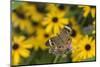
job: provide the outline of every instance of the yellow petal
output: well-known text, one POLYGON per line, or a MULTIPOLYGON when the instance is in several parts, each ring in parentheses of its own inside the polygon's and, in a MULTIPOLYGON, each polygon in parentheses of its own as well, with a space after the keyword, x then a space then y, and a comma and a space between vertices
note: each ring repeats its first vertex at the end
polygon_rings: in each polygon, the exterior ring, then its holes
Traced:
POLYGON ((13 57, 14 53, 14 50, 12 49, 11 54, 13 57))
POLYGON ((62 19, 59 21, 63 24, 68 24, 69 22, 69 20, 67 19, 62 19))
POLYGON ((28 22, 26 29, 26 31, 30 34, 34 33, 33 32, 33 28, 31 24, 29 23, 28 22))
POLYGON ((48 25, 46 29, 46 31, 47 33, 52 32, 53 24, 52 23, 48 25))
POLYGON ((33 46, 33 44, 27 44, 22 46, 24 48, 32 48, 33 46))
POLYGON ((29 57, 30 53, 27 49, 21 48, 19 51, 20 55, 25 58, 29 57))
POLYGON ((91 14, 93 18, 95 17, 96 9, 95 8, 91 8, 91 14))
POLYGON ((23 20, 21 23, 20 21, 20 29, 23 30, 26 28, 26 24, 23 20))
POLYGON ((18 23, 20 22, 16 21, 12 23, 14 27, 16 27, 20 24, 18 23))
POLYGON ((42 50, 45 50, 47 48, 46 45, 42 44, 41 47, 42 50))
POLYGON ((18 39, 18 37, 17 36, 13 36, 13 40, 15 43, 18 39))
POLYGON ((48 4, 46 9, 50 11, 50 12, 54 12, 52 11, 56 10, 56 5, 54 4, 48 4))
POLYGON ((53 16, 53 12, 51 12, 47 14, 47 17, 52 18, 53 16))
POLYGON ((34 42, 35 38, 34 40, 34 37, 31 37, 29 38, 23 42, 24 45, 22 46, 30 45, 31 46, 34 42))
POLYGON ((91 8, 88 6, 87 6, 83 8, 84 12, 83 16, 86 17, 87 17, 87 16, 89 13, 91 8))
POLYGON ((58 25, 61 30, 64 26, 64 24, 58 24, 58 25))
POLYGON ((55 24, 54 27, 54 34, 60 33, 59 32, 59 26, 55 24))
POLYGON ((19 42, 21 42, 26 38, 24 36, 20 36, 18 39, 19 42))
POLYGON ((61 18, 65 16, 65 12, 61 12, 59 15, 59 11, 57 15, 60 19, 61 18))
POLYGON ((13 61, 12 61, 14 65, 17 65, 20 61, 20 57, 18 52, 14 52, 13 57, 13 61))
POLYGON ((43 25, 47 25, 50 24, 50 19, 46 18, 45 18, 42 23, 43 25))

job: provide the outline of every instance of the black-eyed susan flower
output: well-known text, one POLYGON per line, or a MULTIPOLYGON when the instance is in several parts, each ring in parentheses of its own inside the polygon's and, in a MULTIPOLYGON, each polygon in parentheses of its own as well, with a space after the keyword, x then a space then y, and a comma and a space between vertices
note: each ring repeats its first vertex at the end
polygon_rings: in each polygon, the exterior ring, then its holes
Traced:
POLYGON ((31 20, 34 21, 32 20, 39 22, 43 19, 45 11, 45 7, 38 5, 37 5, 34 3, 26 2, 22 4, 22 7, 25 12, 26 12, 26 16, 31 20), (43 11, 44 11, 44 12, 43 13, 43 11))
POLYGON ((46 32, 53 32, 54 34, 59 33, 60 29, 62 29, 67 23, 68 25, 68 18, 64 18, 64 14, 62 13, 57 12, 59 11, 53 11, 55 12, 51 12, 46 15, 48 16, 44 18, 43 22, 42 22, 45 27, 46 25, 46 32))
MULTIPOLYGON (((77 5, 73 5, 57 4, 44 3, 34 2, 19 2, 21 3, 16 5, 19 5, 13 8, 12 6, 12 64, 14 65, 21 64, 25 65, 26 62, 28 64, 37 64, 61 62, 70 62, 84 61, 88 61, 88 59, 94 57, 95 55, 95 36, 94 38, 95 32, 95 16, 96 8, 93 6, 79 6, 80 8, 77 7, 77 5), (64 27, 65 26, 69 26, 71 29, 71 41, 69 41, 69 38, 67 44, 68 42, 67 48, 69 49, 66 49, 66 47, 64 52, 60 45, 56 45, 56 47, 51 48, 48 53, 47 49, 51 47, 48 47, 48 40, 51 40, 51 45, 49 41, 49 43, 52 47, 53 44, 52 43, 52 37, 56 37, 55 35, 58 34, 58 35, 61 33, 59 33, 64 27), (58 54, 56 55, 65 54, 63 56, 57 58, 57 57, 54 58, 53 54, 58 54), (87 30, 87 26, 91 26, 90 29, 87 30), (87 34, 91 36, 92 37, 86 36, 84 35, 88 35, 87 34), (86 30, 84 31, 84 28, 86 28, 86 30), (45 58, 47 60, 42 60, 45 58), (87 32, 89 30, 91 32, 87 32), (58 50, 58 52, 57 53, 57 48, 58 50), (92 21, 93 23, 93 24, 91 23, 92 21), (54 61, 51 60, 55 59, 54 60, 54 61), (14 35, 17 34, 19 35, 14 35), (60 48, 59 50, 58 47, 60 48), (67 53, 67 58, 66 55, 67 53), (82 21, 82 25, 81 23, 82 21), (24 62, 25 59, 25 63, 24 62), (27 34, 28 33, 30 34, 27 34), (60 50, 60 53, 59 51, 60 50)), ((60 39, 64 37, 58 37, 59 38, 55 40, 57 41, 55 44, 57 43, 62 44, 64 43, 64 39, 60 39)), ((12 4, 15 5, 15 2, 12 4)), ((68 34, 64 33, 62 34, 66 34, 66 35, 68 34)))
POLYGON ((81 32, 80 29, 79 25, 75 19, 76 18, 72 17, 69 19, 69 23, 67 25, 71 27, 72 31, 71 35, 72 39, 73 40, 77 40, 78 36, 80 37, 81 32))
MULTIPOLYGON (((73 53, 73 55, 76 55, 74 54, 76 49, 77 50, 79 48, 77 47, 81 39, 82 39, 82 36, 83 36, 82 34, 78 34, 75 38, 72 38, 72 53, 73 53)), ((77 54, 77 53, 76 53, 77 54)), ((74 57, 74 56, 73 56, 74 57)))
POLYGON ((32 41, 33 40, 29 39, 26 40, 24 36, 15 36, 15 34, 12 38, 12 65, 16 65, 20 63, 20 61, 21 57, 25 58, 29 57, 30 53, 31 52, 27 49, 31 49, 33 45, 32 46, 32 41))
POLYGON ((74 38, 75 38, 79 35, 77 34, 80 34, 80 31, 78 27, 76 26, 74 27, 73 25, 72 30, 71 37, 74 38))
POLYGON ((66 5, 62 4, 47 4, 47 8, 46 9, 50 12, 57 11, 61 13, 68 14, 69 9, 66 5))
POLYGON ((76 48, 78 49, 73 50, 72 57, 72 61, 74 62, 81 61, 85 61, 85 60, 90 58, 95 57, 95 40, 92 39, 92 37, 88 37, 87 34, 85 37, 84 35, 80 41, 79 42, 77 46, 76 44, 76 48))
POLYGON ((77 35, 78 34, 82 33, 80 32, 80 28, 79 25, 74 17, 72 17, 69 19, 69 23, 66 25, 72 28, 72 33, 71 34, 72 38, 75 38, 77 35))
POLYGON ((69 24, 68 25, 73 27, 74 26, 79 26, 77 20, 76 22, 76 18, 74 17, 70 17, 69 20, 69 24))
POLYGON ((78 7, 83 8, 83 16, 86 17, 90 14, 88 13, 91 13, 91 15, 94 19, 95 18, 96 10, 96 8, 95 7, 87 6, 80 6, 78 7))
POLYGON ((32 26, 29 20, 27 19, 26 18, 23 12, 20 12, 20 10, 16 11, 18 10, 14 10, 12 13, 12 26, 15 28, 19 27, 21 29, 19 30, 26 31, 27 31, 27 33, 31 34, 33 31, 32 26))
POLYGON ((38 28, 38 31, 37 29, 36 33, 34 37, 34 42, 33 46, 34 50, 38 50, 39 48, 43 50, 47 49, 48 47, 46 45, 46 41, 53 35, 51 33, 47 33, 43 28, 38 28))
POLYGON ((30 21, 33 28, 34 33, 36 33, 36 32, 40 30, 38 29, 43 29, 44 27, 41 22, 43 21, 41 21, 37 22, 39 21, 35 21, 33 20, 32 22, 32 20, 30 21))

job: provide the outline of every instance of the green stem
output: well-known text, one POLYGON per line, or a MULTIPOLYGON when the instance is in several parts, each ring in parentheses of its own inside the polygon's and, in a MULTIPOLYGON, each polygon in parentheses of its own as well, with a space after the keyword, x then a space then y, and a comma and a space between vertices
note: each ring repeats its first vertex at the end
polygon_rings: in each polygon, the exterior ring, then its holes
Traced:
POLYGON ((26 60, 28 61, 24 63, 27 65, 30 64, 32 61, 35 53, 34 52, 33 50, 32 53, 28 60, 26 60))
POLYGON ((55 57, 53 63, 56 63, 59 57, 59 55, 55 55, 57 56, 55 57))
POLYGON ((86 19, 85 17, 81 24, 82 28, 85 23, 86 19))

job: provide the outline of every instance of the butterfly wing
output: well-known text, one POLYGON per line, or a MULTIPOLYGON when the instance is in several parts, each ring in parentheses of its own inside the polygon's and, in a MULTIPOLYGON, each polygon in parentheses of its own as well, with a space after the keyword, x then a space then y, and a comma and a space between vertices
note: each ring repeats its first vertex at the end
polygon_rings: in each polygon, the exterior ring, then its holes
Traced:
POLYGON ((71 45, 71 41, 70 32, 67 28, 63 28, 60 32, 60 34, 56 35, 58 36, 53 37, 48 40, 47 45, 48 43, 50 47, 49 52, 49 53, 56 54, 54 55, 58 54, 62 54, 66 52, 66 49, 68 52, 67 48, 68 50, 71 45))
POLYGON ((70 41, 71 43, 71 38, 70 34, 66 28, 65 28, 63 29, 62 29, 59 35, 58 35, 60 39, 62 39, 64 45, 67 45, 70 41))

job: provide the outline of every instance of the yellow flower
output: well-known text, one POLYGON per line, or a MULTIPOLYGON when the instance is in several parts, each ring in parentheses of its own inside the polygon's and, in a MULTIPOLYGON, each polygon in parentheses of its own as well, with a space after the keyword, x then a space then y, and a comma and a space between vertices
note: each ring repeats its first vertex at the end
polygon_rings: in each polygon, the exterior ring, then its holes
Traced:
POLYGON ((32 23, 34 33, 35 33, 41 29, 44 28, 41 22, 40 20, 40 22, 36 21, 31 21, 31 25, 32 23))
POLYGON ((34 41, 33 48, 36 50, 40 49, 39 48, 43 50, 47 49, 48 48, 45 43, 46 43, 46 41, 53 35, 50 33, 44 32, 46 31, 42 28, 38 28, 38 31, 37 29, 36 33, 34 37, 34 41))
POLYGON ((70 17, 69 20, 69 24, 67 25, 72 26, 77 26, 78 28, 78 23, 75 18, 76 17, 70 17))
POLYGON ((30 53, 30 51, 28 49, 32 48, 32 40, 30 39, 25 40, 25 37, 23 36, 14 36, 16 35, 12 36, 12 65, 16 65, 20 63, 20 59, 22 59, 19 57, 24 57, 25 58, 29 57, 30 53))
POLYGON ((80 28, 77 22, 74 17, 71 17, 69 20, 69 24, 68 22, 67 26, 71 27, 72 31, 71 35, 72 39, 72 40, 76 40, 78 37, 78 35, 79 37, 81 33, 80 28))
POLYGON ((39 22, 43 19, 45 10, 45 7, 40 5, 36 5, 35 3, 31 3, 31 4, 28 2, 26 2, 22 4, 22 7, 25 12, 26 10, 26 16, 31 20, 33 20, 39 22))
POLYGON ((72 55, 72 61, 74 62, 81 61, 85 61, 85 60, 90 58, 95 57, 95 40, 92 39, 92 37, 88 37, 87 35, 85 36, 83 36, 79 41, 77 45, 73 45, 76 46, 76 49, 73 50, 72 55))
POLYGON ((82 35, 80 34, 76 34, 78 35, 74 38, 72 38, 72 51, 73 55, 76 55, 74 53, 77 51, 74 51, 78 49, 78 47, 77 47, 82 38, 82 35))
POLYGON ((53 34, 59 33, 60 29, 62 29, 67 23, 68 25, 68 18, 64 18, 64 14, 57 12, 59 11, 56 11, 48 13, 46 18, 44 18, 43 22, 42 22, 45 27, 46 25, 46 32, 49 32, 47 33, 52 32, 55 33, 53 34))
POLYGON ((21 30, 26 31, 30 34, 33 32, 32 26, 29 20, 25 18, 24 13, 23 13, 19 11, 14 10, 12 13, 12 26, 15 28, 19 27, 21 30))
POLYGON ((66 24, 72 28, 72 31, 71 36, 74 41, 75 38, 75 41, 78 37, 78 35, 79 37, 81 33, 80 28, 77 22, 74 17, 71 17, 69 20, 69 24, 66 24))
POLYGON ((90 12, 92 16, 94 18, 95 18, 96 10, 96 8, 95 7, 85 6, 80 6, 78 7, 83 8, 84 13, 83 14, 84 17, 87 17, 90 12))
POLYGON ((47 5, 46 9, 50 12, 57 11, 60 13, 68 14, 69 9, 66 5, 62 4, 47 4, 47 5))
POLYGON ((66 24, 71 27, 72 31, 71 36, 72 40, 72 44, 74 44, 78 43, 77 40, 78 42, 81 36, 81 33, 80 28, 77 22, 74 17, 71 17, 69 20, 69 24, 66 24))

